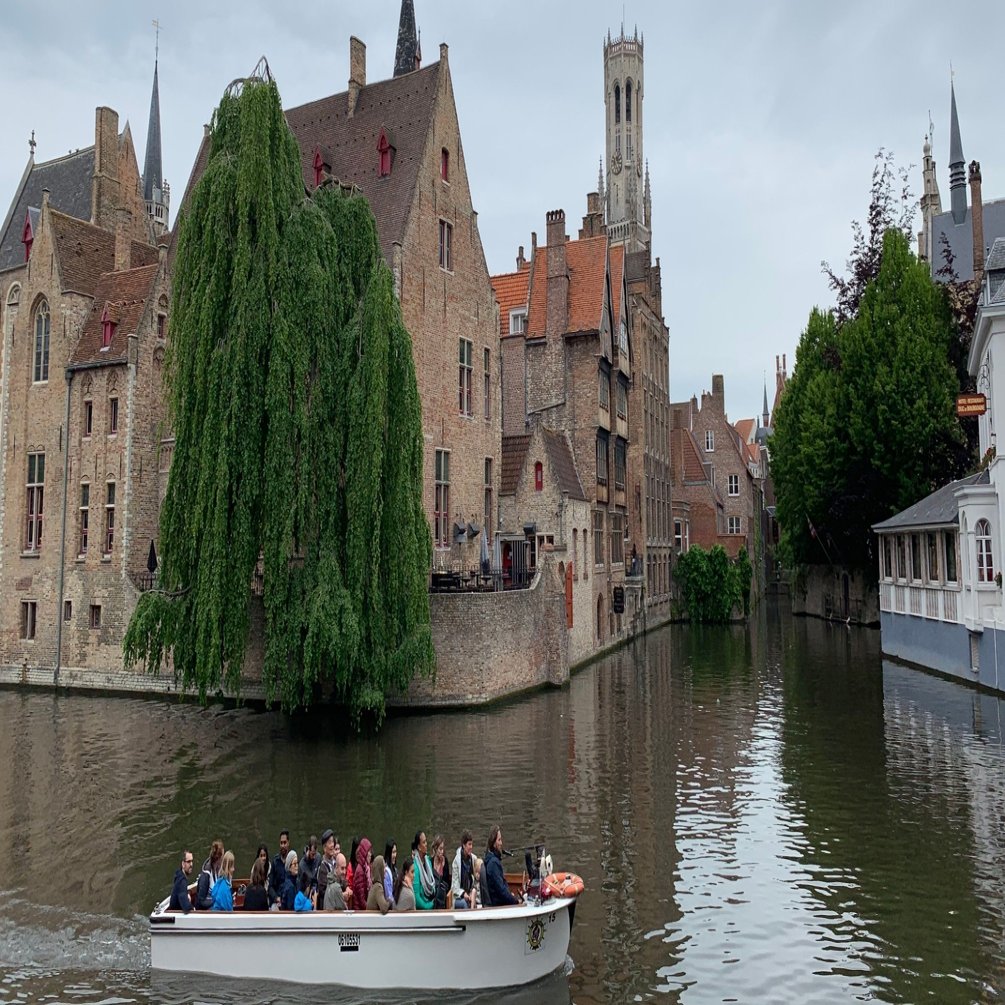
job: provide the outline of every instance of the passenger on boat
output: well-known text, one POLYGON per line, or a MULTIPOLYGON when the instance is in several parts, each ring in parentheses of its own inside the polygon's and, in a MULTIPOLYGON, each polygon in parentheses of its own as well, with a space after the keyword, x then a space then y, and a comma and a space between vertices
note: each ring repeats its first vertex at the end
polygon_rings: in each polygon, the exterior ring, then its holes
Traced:
POLYGON ((400 911, 416 910, 416 903, 413 889, 414 869, 414 861, 411 857, 403 860, 401 869, 396 880, 394 891, 394 911, 400 911))
POLYGON ((482 892, 483 886, 483 876, 485 876, 483 865, 483 859, 474 854, 473 859, 474 883, 473 890, 475 901, 474 906, 481 907, 484 903, 484 896, 482 892))
POLYGON ((450 869, 445 856, 445 841, 441 835, 436 835, 433 840, 432 849, 433 853, 432 866, 435 886, 434 899, 434 908, 439 909, 446 909, 448 895, 452 886, 450 869))
POLYGON ((371 873, 372 847, 370 840, 364 836, 359 843, 356 855, 356 864, 351 883, 351 887, 353 891, 353 903, 356 910, 366 910, 370 891, 373 881, 371 873))
POLYGON ((516 904, 520 902, 510 891, 506 882, 501 859, 503 847, 502 833, 500 828, 497 824, 491 829, 487 845, 485 863, 483 871, 486 875, 485 887, 483 901, 484 906, 500 906, 508 904, 516 904))
POLYGON ((295 907, 295 900, 298 892, 304 892, 306 896, 310 897, 314 891, 310 885, 306 891, 299 885, 298 877, 299 867, 297 854, 294 850, 290 850, 287 855, 284 864, 286 878, 280 893, 280 909, 284 911, 293 911, 295 907))
POLYGON ((451 870, 451 890, 453 897, 453 909, 467 909, 475 907, 475 884, 473 854, 473 836, 469 830, 464 830, 461 836, 461 842, 455 854, 451 870))
POLYGON ((346 891, 346 861, 345 856, 339 853, 336 858, 335 868, 327 885, 324 901, 322 903, 324 911, 336 912, 349 910, 352 897, 351 891, 346 891))
POLYGON ((188 890, 188 882, 193 866, 194 859, 191 851, 184 850, 180 866, 176 871, 171 895, 168 907, 169 910, 182 911, 187 914, 194 908, 188 890))
POLYGON ((325 904, 326 892, 330 878, 334 875, 336 860, 336 840, 332 829, 326 829, 322 835, 323 857, 317 869, 317 896, 320 903, 325 904))
POLYGON ((274 859, 269 877, 268 888, 270 903, 279 903, 281 890, 286 878, 285 871, 285 860, 290 848, 289 831, 284 829, 280 832, 279 841, 279 852, 274 859))
POLYGON ((309 895, 312 889, 317 891, 317 874, 320 861, 320 857, 317 852, 318 838, 313 834, 305 848, 303 858, 298 860, 298 889, 309 895))
POLYGON ((436 888, 431 862, 427 852, 427 840, 424 830, 416 833, 412 846, 412 855, 414 864, 415 878, 413 884, 413 891, 417 909, 429 910, 433 908, 436 888))
POLYGON ((270 899, 266 887, 266 872, 265 867, 261 859, 256 859, 252 869, 249 885, 245 892, 243 910, 248 911, 269 911, 270 899))
POLYGON ((258 847, 256 854, 256 861, 263 861, 266 872, 266 883, 269 884, 269 879, 271 872, 271 863, 269 853, 266 845, 262 842, 258 847))
POLYGON ((383 857, 378 855, 372 862, 372 882, 365 908, 369 911, 375 911, 379 910, 382 915, 390 911, 394 903, 386 896, 384 885, 385 866, 383 857))
MULTIPOLYGON (((354 874, 360 838, 354 835, 351 842, 351 849, 347 861, 347 879, 349 888, 354 890, 354 874)), ((337 854, 340 849, 335 849, 337 854)))
MULTIPOLYGON (((294 912, 301 913, 314 911, 317 905, 316 896, 316 890, 312 889, 308 892, 298 891, 293 898, 292 907, 294 912)), ((298 869, 298 862, 295 852, 291 851, 287 857, 290 861, 290 867, 292 871, 292 882, 287 882, 287 889, 292 891, 296 883, 296 876, 298 869)))
POLYGON ((235 863, 233 852, 227 851, 222 856, 219 877, 213 886, 211 895, 212 899, 212 911, 233 911, 232 880, 235 863))
POLYGON ((386 897, 393 902, 393 890, 397 877, 396 859, 397 855, 396 844, 392 838, 388 838, 385 848, 384 859, 385 868, 384 877, 384 888, 386 897))
POLYGON ((224 845, 219 839, 212 842, 209 856, 202 866, 198 880, 196 898, 196 908, 202 910, 208 910, 212 908, 212 889, 220 875, 220 866, 224 853, 224 845))

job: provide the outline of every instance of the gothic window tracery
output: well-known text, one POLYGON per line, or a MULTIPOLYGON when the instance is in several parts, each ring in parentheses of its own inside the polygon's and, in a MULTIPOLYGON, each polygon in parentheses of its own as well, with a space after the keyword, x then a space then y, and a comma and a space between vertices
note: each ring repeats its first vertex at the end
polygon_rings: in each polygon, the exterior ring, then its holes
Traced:
POLYGON ((614 88, 615 104, 615 124, 620 124, 621 118, 621 91, 620 84, 616 83, 614 88))
POLYGON ((625 114, 627 123, 631 123, 632 119, 632 102, 633 90, 632 81, 629 79, 626 84, 625 93, 625 114))

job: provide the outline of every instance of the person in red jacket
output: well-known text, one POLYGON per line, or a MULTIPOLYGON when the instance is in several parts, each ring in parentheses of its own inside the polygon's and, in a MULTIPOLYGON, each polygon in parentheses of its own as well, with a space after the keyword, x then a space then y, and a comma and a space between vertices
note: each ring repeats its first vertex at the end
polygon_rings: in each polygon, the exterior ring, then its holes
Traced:
POLYGON ((357 851, 352 881, 353 897, 353 903, 356 910, 365 910, 372 882, 371 869, 372 846, 369 838, 363 837, 360 841, 357 851))

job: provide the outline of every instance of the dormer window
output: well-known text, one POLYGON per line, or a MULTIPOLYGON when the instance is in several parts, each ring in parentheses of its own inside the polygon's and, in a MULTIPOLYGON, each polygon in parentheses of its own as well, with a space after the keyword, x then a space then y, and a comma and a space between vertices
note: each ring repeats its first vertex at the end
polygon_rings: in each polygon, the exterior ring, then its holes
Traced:
POLYGON ((26 213, 22 236, 22 240, 25 250, 24 260, 28 262, 34 238, 33 228, 31 218, 31 210, 26 213))
POLYGON ((382 127, 378 140, 377 148, 379 160, 379 177, 386 177, 390 176, 393 166, 395 148, 391 137, 386 129, 382 127))
POLYGON ((102 337, 101 348, 103 352, 110 347, 116 326, 115 322, 111 317, 107 305, 104 309, 101 320, 102 328, 102 337))
POLYGON ((441 158, 440 167, 441 179, 445 182, 449 182, 449 152, 445 147, 441 151, 441 158))

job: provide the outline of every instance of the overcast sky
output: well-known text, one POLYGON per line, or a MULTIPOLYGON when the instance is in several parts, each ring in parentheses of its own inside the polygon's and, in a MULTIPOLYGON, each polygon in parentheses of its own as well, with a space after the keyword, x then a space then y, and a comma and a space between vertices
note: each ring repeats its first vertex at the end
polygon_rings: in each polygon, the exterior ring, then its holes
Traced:
MULTIPOLYGON (((812 305, 832 303, 819 262, 843 263, 851 246, 850 221, 865 214, 874 155, 882 145, 912 170, 914 194, 921 194, 921 148, 931 109, 940 191, 948 206, 950 61, 955 71, 964 155, 982 162, 984 199, 1005 196, 1005 130, 1001 120, 1000 74, 1003 4, 989 0, 967 4, 862 0, 826 5, 798 0, 724 0, 710 5, 637 2, 624 5, 625 28, 645 35, 644 148, 652 176, 654 254, 662 259, 665 315, 671 332, 671 395, 676 401, 710 388, 712 373, 724 373, 729 418, 759 414, 765 373, 772 389, 776 354, 787 353, 791 372, 795 348, 812 305)), ((224 88, 266 55, 288 107, 346 89, 349 35, 365 40, 370 82, 392 72, 400 0, 319 0, 312 6, 246 1, 5 0, 4 32, 0 33, 0 93, 7 95, 0 173, 0 201, 9 205, 27 160, 29 134, 35 129, 38 161, 93 143, 94 108, 105 103, 129 120, 142 171, 154 53, 153 18, 160 18, 160 92, 165 175, 180 202, 202 132, 224 88)), ((517 247, 544 233, 546 211, 564 207, 574 237, 604 148, 602 39, 621 28, 622 5, 588 0, 414 0, 426 64, 437 60, 439 42, 447 41, 466 162, 490 272, 512 271, 517 247)))

